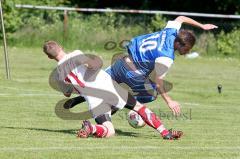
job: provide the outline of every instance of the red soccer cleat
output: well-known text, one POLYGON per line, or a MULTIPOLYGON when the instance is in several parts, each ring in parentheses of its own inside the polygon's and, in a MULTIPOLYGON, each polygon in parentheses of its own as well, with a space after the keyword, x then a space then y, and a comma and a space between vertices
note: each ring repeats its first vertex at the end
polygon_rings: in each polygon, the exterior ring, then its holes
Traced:
POLYGON ((87 138, 90 137, 88 136, 92 134, 93 128, 90 122, 91 121, 85 120, 84 120, 82 124, 82 128, 77 132, 77 137, 80 138, 87 138))
POLYGON ((182 138, 180 137, 184 134, 183 133, 182 131, 178 131, 170 129, 168 134, 164 135, 163 138, 163 139, 168 140, 178 140, 180 138, 182 138))

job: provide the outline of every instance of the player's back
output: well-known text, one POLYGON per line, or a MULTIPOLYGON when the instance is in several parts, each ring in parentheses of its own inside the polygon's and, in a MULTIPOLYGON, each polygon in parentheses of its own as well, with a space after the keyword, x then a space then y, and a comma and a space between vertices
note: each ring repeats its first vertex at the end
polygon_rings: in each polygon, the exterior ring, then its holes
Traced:
POLYGON ((158 57, 167 57, 173 60, 174 60, 174 41, 177 35, 177 29, 173 28, 166 28, 161 31, 143 35, 138 36, 132 39, 128 46, 127 45, 128 52, 134 63, 137 68, 141 70, 144 74, 148 74, 152 71, 154 67, 155 61, 158 57))
POLYGON ((86 67, 88 66, 83 62, 87 62, 91 58, 84 54, 79 50, 75 50, 74 52, 67 54, 60 62, 59 60, 57 70, 59 81, 63 81, 67 83, 71 83, 79 93, 85 90, 82 89, 85 88, 95 88, 105 90, 110 90, 114 89, 113 83, 114 83, 111 77, 111 76, 101 69, 97 69, 97 70, 86 67))
POLYGON ((59 76, 59 80, 64 80, 68 77, 69 78, 71 78, 71 75, 75 75, 76 76, 82 80, 83 80, 84 75, 87 69, 87 68, 82 61, 85 61, 83 60, 87 57, 79 50, 76 50, 72 52, 65 55, 58 63, 58 64, 57 68, 59 76))

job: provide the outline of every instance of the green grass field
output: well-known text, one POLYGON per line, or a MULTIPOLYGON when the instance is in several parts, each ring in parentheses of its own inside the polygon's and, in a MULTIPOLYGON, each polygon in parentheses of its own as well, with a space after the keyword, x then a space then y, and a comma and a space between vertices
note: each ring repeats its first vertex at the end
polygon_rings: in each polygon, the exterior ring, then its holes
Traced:
MULTIPOLYGON (((81 126, 79 121, 66 121, 58 118, 55 114, 54 110, 56 102, 64 97, 50 88, 48 84, 48 76, 55 65, 54 61, 50 61, 41 53, 41 49, 9 48, 12 80, 6 80, 2 52, 0 56, 1 61, 0 76, 0 159, 9 158, 44 158, 96 158, 100 159, 113 158, 142 158, 146 159, 173 158, 205 158, 240 158, 240 90, 239 84, 240 80, 240 61, 236 59, 200 58, 191 60, 181 57, 177 57, 175 64, 167 76, 166 80, 173 83, 173 90, 169 93, 173 98, 181 103, 182 111, 185 115, 177 120, 172 118, 168 108, 160 98, 155 102, 147 105, 159 115, 159 108, 166 127, 179 129, 183 130, 184 134, 183 138, 177 141, 165 141, 154 131, 150 128, 134 129, 130 127, 125 119, 126 110, 119 113, 112 117, 117 133, 115 137, 107 139, 97 139, 93 138, 83 139, 77 139, 74 132, 81 126), (217 85, 222 83, 223 89, 223 94, 217 94, 217 85), (191 121, 190 118, 190 109, 191 111, 191 121)), ((99 53, 105 61, 106 66, 110 63, 111 53, 99 53)), ((74 110, 79 111, 86 109, 86 105, 80 105, 74 110)))

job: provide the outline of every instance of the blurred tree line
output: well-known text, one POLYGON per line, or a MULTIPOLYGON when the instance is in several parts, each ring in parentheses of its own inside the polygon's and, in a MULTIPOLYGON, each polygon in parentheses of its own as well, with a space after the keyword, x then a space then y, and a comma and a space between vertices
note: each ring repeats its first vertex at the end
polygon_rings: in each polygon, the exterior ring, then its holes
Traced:
MULTIPOLYGON (((47 22, 54 22, 57 17, 52 14, 54 12, 46 12, 34 10, 30 10, 18 9, 15 8, 15 4, 26 4, 37 5, 60 6, 82 7, 105 8, 111 8, 134 9, 142 9, 157 10, 176 11, 193 12, 210 13, 233 14, 240 14, 240 0, 214 0, 204 1, 182 0, 80 0, 82 1, 76 0, 58 0, 54 1, 50 0, 40 0, 42 1, 34 0, 3 0, 3 5, 4 15, 6 26, 7 32, 15 32, 19 28, 30 21, 34 21, 34 17, 35 19, 34 25, 41 25, 36 22, 38 18, 42 18, 47 19, 47 22)), ((226 22, 226 19, 221 19, 220 23, 226 22)), ((204 19, 198 18, 202 21, 204 19)))
POLYGON ((74 5, 80 7, 84 7, 105 8, 121 8, 142 9, 156 10, 177 11, 192 12, 211 13, 232 14, 239 14, 240 12, 240 0, 210 0, 206 1, 200 0, 84 0, 86 1, 80 0, 82 1, 76 0, 68 0, 68 4, 70 2, 71 5, 74 5))
MULTIPOLYGON (((39 46, 45 39, 54 39, 59 41, 70 47, 79 47, 89 49, 101 49, 108 40, 120 41, 126 39, 128 40, 132 37, 137 35, 161 30, 165 25, 167 20, 175 18, 177 16, 136 14, 125 14, 103 13, 86 13, 68 12, 69 21, 68 26, 68 39, 63 38, 63 11, 47 10, 21 9, 16 9, 15 4, 28 4, 35 5, 58 6, 80 7, 93 8, 110 8, 133 9, 177 11, 208 13, 231 14, 240 14, 240 0, 211 0, 207 1, 173 0, 87 0, 58 0, 54 1, 50 0, 3 0, 3 7, 6 31, 8 40, 10 45, 27 46, 39 46)), ((239 56, 240 48, 240 37, 239 39, 240 25, 239 20, 206 18, 193 18, 204 23, 213 23, 218 25, 220 29, 210 33, 204 33, 199 29, 194 30, 198 37, 198 43, 195 48, 201 52, 209 54, 215 54, 217 52, 221 55, 239 56)))

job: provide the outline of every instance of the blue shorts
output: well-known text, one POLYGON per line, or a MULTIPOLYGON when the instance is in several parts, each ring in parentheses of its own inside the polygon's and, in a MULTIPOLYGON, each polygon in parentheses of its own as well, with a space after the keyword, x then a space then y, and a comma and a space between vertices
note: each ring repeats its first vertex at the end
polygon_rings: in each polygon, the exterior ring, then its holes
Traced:
POLYGON ((125 63, 124 59, 118 59, 113 65, 109 67, 105 70, 112 78, 114 80, 119 84, 124 83, 129 87, 129 90, 128 90, 139 102, 143 103, 147 103, 151 102, 155 100, 157 96, 157 93, 156 84, 154 83, 145 76, 143 74, 137 73, 131 70, 127 64, 125 63))

